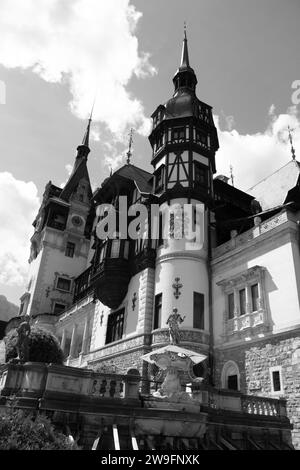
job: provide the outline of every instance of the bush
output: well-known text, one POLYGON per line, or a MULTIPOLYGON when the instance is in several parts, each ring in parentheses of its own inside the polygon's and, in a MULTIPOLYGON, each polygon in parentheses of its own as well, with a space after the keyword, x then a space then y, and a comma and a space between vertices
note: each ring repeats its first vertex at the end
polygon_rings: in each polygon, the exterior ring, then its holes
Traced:
POLYGON ((79 450, 77 443, 71 443, 66 435, 56 430, 49 419, 42 415, 37 415, 36 417, 21 410, 11 409, 1 410, 0 417, 0 450, 79 450))
MULTIPOLYGON (((32 327, 29 336, 29 361, 34 362, 40 362, 62 364, 63 362, 63 352, 56 337, 50 332, 38 327, 32 327)), ((16 342, 18 334, 16 329, 12 329, 4 339, 6 350, 6 362, 7 362, 17 357, 16 342)))

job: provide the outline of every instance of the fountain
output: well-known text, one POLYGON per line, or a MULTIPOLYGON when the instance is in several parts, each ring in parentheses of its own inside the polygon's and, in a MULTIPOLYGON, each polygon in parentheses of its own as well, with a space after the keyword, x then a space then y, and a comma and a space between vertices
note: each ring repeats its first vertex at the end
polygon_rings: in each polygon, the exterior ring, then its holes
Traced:
POLYGON ((197 364, 204 361, 208 356, 180 347, 180 338, 179 323, 183 322, 185 317, 181 317, 176 308, 174 308, 172 313, 166 322, 169 326, 170 344, 155 350, 143 356, 142 359, 150 363, 154 364, 161 369, 166 371, 166 375, 160 389, 151 395, 160 401, 171 403, 196 405, 199 406, 199 402, 193 399, 190 394, 182 390, 182 388, 179 375, 180 371, 188 371, 192 364, 197 364))

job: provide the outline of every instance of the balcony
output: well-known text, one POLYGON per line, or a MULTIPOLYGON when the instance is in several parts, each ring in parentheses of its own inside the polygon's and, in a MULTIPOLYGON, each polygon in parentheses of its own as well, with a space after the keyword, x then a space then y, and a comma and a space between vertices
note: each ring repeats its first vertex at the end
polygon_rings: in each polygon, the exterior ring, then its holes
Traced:
POLYGON ((263 325, 267 323, 267 318, 266 311, 260 310, 255 312, 247 313, 238 317, 235 317, 227 321, 227 334, 232 334, 244 330, 248 328, 254 328, 258 326, 263 325))
POLYGON ((91 281, 93 284, 97 298, 105 305, 112 309, 116 309, 120 304, 126 295, 130 278, 130 271, 128 259, 120 258, 106 258, 94 268, 93 273, 91 277, 91 281))
POLYGON ((89 294, 94 290, 92 285, 91 282, 92 269, 90 266, 89 268, 85 270, 82 274, 75 279, 74 284, 74 302, 76 302, 87 296, 89 294))

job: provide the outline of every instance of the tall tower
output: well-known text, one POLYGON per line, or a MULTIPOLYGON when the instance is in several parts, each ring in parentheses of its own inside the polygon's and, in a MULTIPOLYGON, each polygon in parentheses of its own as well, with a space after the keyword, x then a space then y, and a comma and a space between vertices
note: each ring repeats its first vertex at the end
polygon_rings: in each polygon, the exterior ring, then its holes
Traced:
MULTIPOLYGON (((181 326, 182 342, 194 349, 208 353, 210 324, 209 313, 209 266, 208 259, 209 241, 208 230, 213 198, 213 173, 215 173, 215 153, 219 147, 217 133, 213 120, 211 107, 197 98, 196 93, 197 78, 193 69, 190 65, 186 30, 184 35, 180 65, 173 78, 174 94, 164 105, 159 105, 153 114, 153 128, 149 138, 153 150, 152 163, 154 167, 154 191, 158 198, 161 211, 175 204, 179 207, 189 204, 191 211, 191 220, 187 221, 185 215, 180 214, 184 228, 187 222, 197 228, 199 237, 195 241, 190 243, 176 234, 175 222, 178 217, 177 211, 170 215, 167 228, 168 236, 159 246, 156 263, 155 296, 154 327, 157 331, 157 342, 161 335, 160 330, 167 327, 166 322, 173 308, 177 308, 180 314, 185 315, 185 319, 181 326)), ((153 344, 156 343, 154 332, 153 344)))
POLYGON ((74 279, 86 268, 93 215, 93 209, 91 203, 92 192, 87 167, 87 159, 90 151, 89 147, 90 117, 82 143, 77 148, 77 154, 72 172, 63 189, 53 185, 51 181, 46 185, 41 206, 33 224, 35 231, 31 239, 31 251, 29 261, 29 281, 26 292, 21 298, 20 315, 34 315, 47 313, 52 314, 58 314, 71 304, 73 300, 73 287, 74 279))

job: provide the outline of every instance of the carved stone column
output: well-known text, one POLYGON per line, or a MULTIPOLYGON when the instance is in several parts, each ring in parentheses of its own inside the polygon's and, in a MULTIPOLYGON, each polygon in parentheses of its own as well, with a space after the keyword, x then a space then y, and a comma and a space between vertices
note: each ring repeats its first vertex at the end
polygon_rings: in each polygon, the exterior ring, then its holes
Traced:
POLYGON ((234 288, 234 330, 237 331, 239 330, 239 319, 238 321, 239 315, 239 293, 237 288, 234 288))
POLYGON ((246 306, 245 304, 246 310, 246 314, 252 313, 251 312, 251 300, 250 302, 251 296, 251 290, 249 284, 246 284, 245 289, 245 300, 246 306))

